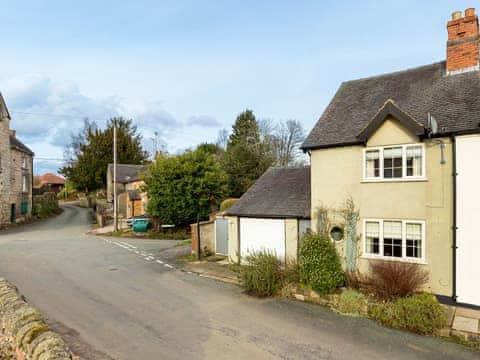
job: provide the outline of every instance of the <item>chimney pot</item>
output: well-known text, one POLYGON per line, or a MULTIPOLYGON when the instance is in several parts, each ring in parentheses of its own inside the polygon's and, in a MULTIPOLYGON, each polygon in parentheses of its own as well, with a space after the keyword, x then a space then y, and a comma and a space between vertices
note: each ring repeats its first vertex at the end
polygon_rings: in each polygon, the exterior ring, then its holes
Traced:
POLYGON ((462 18, 462 12, 460 11, 456 11, 452 13, 452 20, 456 20, 462 18))
POLYGON ((12 129, 9 129, 9 135, 13 136, 14 138, 16 135, 16 131, 12 129))
POLYGON ((475 8, 467 8, 465 11, 465 17, 467 17, 474 16, 475 14, 475 8))

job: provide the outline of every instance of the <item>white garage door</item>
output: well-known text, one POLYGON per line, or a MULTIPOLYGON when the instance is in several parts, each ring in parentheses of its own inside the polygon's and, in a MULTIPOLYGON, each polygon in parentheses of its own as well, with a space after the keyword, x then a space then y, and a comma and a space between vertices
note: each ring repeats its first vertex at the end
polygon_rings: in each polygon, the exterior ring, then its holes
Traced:
POLYGON ((471 136, 456 137, 457 190, 456 189, 457 213, 457 229, 456 275, 457 301, 461 303, 466 303, 480 306, 480 288, 479 284, 480 274, 480 239, 479 234, 480 212, 480 162, 479 158, 480 150, 480 136, 475 135, 471 136))
POLYGON ((276 254, 278 258, 283 260, 285 257, 285 221, 281 219, 242 218, 240 220, 240 249, 242 258, 253 252, 256 252, 266 250, 276 254))

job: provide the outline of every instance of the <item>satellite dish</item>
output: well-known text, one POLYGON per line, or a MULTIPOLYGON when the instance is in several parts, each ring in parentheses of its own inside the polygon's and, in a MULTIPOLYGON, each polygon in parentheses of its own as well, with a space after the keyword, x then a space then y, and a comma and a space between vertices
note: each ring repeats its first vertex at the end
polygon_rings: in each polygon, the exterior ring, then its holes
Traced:
POLYGON ((434 135, 438 133, 438 123, 434 117, 429 113, 428 114, 427 126, 429 134, 430 135, 434 135))

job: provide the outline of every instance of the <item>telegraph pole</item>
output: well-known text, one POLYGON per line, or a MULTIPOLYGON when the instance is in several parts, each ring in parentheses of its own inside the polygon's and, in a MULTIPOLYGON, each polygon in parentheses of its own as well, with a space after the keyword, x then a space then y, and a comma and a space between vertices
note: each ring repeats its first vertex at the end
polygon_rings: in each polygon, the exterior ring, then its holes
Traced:
POLYGON ((114 231, 117 232, 118 230, 118 207, 117 200, 118 202, 117 195, 117 125, 115 120, 114 119, 113 136, 113 156, 114 160, 113 165, 113 181, 114 203, 114 231))

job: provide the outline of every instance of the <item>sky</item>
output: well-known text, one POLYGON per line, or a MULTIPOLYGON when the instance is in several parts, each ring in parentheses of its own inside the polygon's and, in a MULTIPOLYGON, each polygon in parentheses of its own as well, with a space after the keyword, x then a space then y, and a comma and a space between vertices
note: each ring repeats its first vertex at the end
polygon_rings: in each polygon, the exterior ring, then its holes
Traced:
POLYGON ((2 31, 2 48, 0 58, 0 88, 12 116, 12 128, 16 129, 19 138, 36 153, 35 173, 56 172, 61 167, 64 149, 74 133, 80 130, 86 117, 102 126, 111 117, 124 116, 132 119, 142 135, 145 149, 151 153, 155 131, 165 151, 177 153, 203 142, 214 141, 220 129, 230 130, 237 115, 247 108, 252 109, 258 119, 284 120, 297 118, 309 132, 342 82, 445 60, 446 24, 453 11, 479 6, 479 1, 317 1, 249 0, 133 1, 85 0, 76 2, 49 0, 22 1, 0 0, 2 31))

